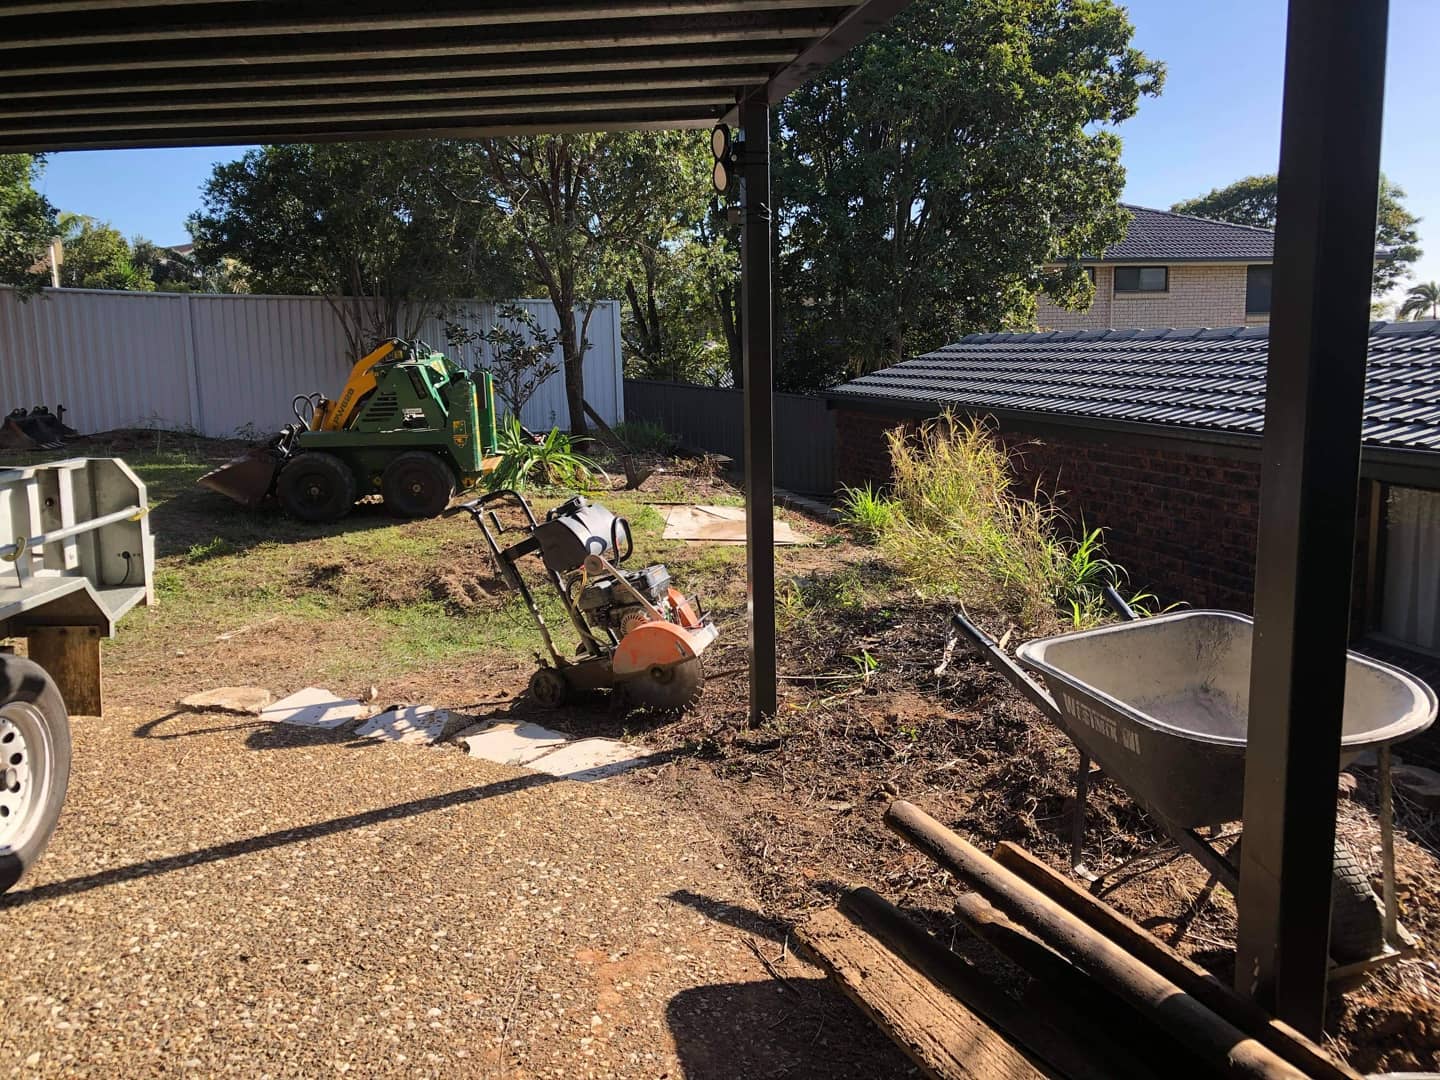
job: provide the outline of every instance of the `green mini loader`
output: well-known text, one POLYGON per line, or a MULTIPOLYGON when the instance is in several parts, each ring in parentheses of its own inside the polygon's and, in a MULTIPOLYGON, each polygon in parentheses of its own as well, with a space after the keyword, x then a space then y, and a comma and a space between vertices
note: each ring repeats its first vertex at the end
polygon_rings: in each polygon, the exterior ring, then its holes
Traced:
POLYGON ((469 373, 423 343, 388 339, 356 364, 338 399, 330 400, 317 393, 294 398, 295 420, 267 443, 201 477, 199 483, 248 507, 257 507, 273 496, 292 517, 311 522, 335 521, 346 515, 357 499, 379 492, 389 512, 407 518, 433 517, 443 511, 456 492, 472 486, 495 465, 496 427, 493 382, 489 372, 469 373))

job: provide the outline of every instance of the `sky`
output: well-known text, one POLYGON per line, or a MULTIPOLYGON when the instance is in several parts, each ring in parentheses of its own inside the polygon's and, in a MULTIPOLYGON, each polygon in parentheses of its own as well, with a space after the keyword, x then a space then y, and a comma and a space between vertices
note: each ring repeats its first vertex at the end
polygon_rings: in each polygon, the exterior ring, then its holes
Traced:
MULTIPOLYGON (((1160 98, 1143 100, 1137 117, 1120 127, 1127 173, 1126 202, 1161 208, 1248 175, 1275 172, 1278 156, 1285 12, 1284 0, 1202 0, 1194 4, 1169 0, 1130 0, 1127 6, 1136 29, 1134 45, 1168 66, 1167 85, 1160 98)), ((239 157, 244 147, 163 150, 75 152, 52 155, 42 180, 43 191, 58 207, 107 220, 122 231, 166 245, 187 242, 183 219, 199 206, 199 190, 215 163, 239 157)), ((1424 219, 1419 227, 1425 255, 1414 268, 1414 281, 1440 280, 1440 139, 1435 120, 1440 114, 1440 82, 1433 68, 1433 17, 1440 5, 1436 0, 1392 0, 1382 169, 1407 192, 1406 205, 1424 219)))

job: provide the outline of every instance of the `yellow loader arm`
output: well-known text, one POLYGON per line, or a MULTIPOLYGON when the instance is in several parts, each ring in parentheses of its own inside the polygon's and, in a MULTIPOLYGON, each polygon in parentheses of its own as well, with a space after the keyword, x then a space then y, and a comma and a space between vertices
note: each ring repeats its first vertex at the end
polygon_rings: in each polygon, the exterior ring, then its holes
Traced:
POLYGON ((385 341, 355 364, 337 400, 322 399, 311 422, 311 429, 318 431, 343 431, 353 419, 365 398, 377 388, 377 380, 371 371, 377 364, 386 359, 399 348, 399 343, 393 339, 385 341))

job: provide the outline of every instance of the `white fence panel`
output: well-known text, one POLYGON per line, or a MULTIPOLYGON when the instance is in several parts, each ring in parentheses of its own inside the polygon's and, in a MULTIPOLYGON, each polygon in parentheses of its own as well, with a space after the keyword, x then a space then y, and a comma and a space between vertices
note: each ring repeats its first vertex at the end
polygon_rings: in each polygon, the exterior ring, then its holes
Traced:
POLYGON ((169 427, 199 426, 192 411, 192 392, 183 327, 184 298, 176 295, 87 291, 47 290, 23 303, 12 290, 0 289, 0 415, 18 407, 66 405, 66 422, 81 430, 96 431, 153 424, 169 427))
MULTIPOLYGON (((321 297, 135 293, 94 290, 48 290, 22 304, 12 290, 0 289, 0 413, 36 404, 67 405, 67 420, 81 430, 100 431, 137 425, 193 429, 215 437, 275 430, 292 419, 292 400, 299 393, 337 394, 349 369, 346 338, 329 304, 321 297)), ((612 425, 624 419, 619 302, 601 301, 591 315, 584 369, 586 400, 612 425)), ((557 372, 540 387, 523 411, 522 422, 533 429, 568 424, 563 374, 557 372)), ((496 303, 459 300, 449 318, 483 333, 496 320, 496 303)), ((530 311, 545 329, 558 330, 558 321, 548 300, 513 301, 530 311)), ((436 348, 445 349, 444 319, 426 319, 418 335, 436 348)), ((475 356, 486 364, 490 359, 489 347, 480 341, 475 356)))

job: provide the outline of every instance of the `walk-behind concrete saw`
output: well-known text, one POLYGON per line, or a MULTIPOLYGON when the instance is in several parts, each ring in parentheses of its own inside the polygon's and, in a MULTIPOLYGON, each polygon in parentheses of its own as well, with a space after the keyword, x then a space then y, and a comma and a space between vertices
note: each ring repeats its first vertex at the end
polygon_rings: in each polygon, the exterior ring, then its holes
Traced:
POLYGON ((577 494, 538 520, 523 494, 503 488, 456 508, 470 513, 483 533, 504 582, 521 596, 538 628, 549 657, 536 653, 541 665, 529 681, 532 697, 544 707, 558 707, 579 692, 611 688, 632 703, 670 710, 690 708, 698 699, 704 679, 700 655, 716 638, 719 631, 709 616, 670 584, 669 570, 659 564, 632 571, 619 568, 633 555, 633 538, 628 521, 577 494), (539 608, 516 563, 531 554, 538 557, 580 642, 574 657, 559 653, 539 608), (519 508, 525 521, 507 528, 495 510, 507 502, 519 508), (524 534, 517 542, 502 547, 501 536, 514 530, 524 534))

